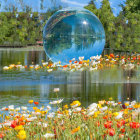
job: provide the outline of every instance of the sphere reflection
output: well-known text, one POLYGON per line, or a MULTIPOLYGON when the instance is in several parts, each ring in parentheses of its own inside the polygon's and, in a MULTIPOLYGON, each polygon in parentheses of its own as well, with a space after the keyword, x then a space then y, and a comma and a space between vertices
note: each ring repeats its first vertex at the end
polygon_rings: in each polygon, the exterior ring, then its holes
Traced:
POLYGON ((64 64, 69 62, 72 58, 76 58, 77 59, 81 56, 85 56, 85 59, 89 59, 92 56, 100 55, 102 53, 105 43, 105 34, 104 29, 101 23, 97 17, 94 14, 87 10, 79 8, 73 9, 72 9, 66 8, 68 9, 64 9, 60 10, 53 15, 46 24, 43 31, 43 42, 46 54, 50 57, 53 62, 57 62, 60 61, 64 64))

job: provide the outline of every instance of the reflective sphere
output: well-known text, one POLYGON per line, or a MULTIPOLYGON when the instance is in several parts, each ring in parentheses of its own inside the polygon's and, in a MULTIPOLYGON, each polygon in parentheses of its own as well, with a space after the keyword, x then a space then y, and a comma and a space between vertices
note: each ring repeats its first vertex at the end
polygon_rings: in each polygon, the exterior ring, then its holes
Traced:
POLYGON ((94 14, 87 10, 79 8, 72 9, 68 8, 57 11, 50 19, 49 19, 44 28, 43 33, 43 43, 45 50, 46 53, 54 63, 55 62, 61 61, 63 65, 64 64, 70 62, 68 61, 74 58, 78 60, 79 56, 84 56, 84 59, 88 59, 92 56, 101 55, 102 52, 104 48, 105 42, 105 34, 104 29, 101 23, 97 17, 94 14))

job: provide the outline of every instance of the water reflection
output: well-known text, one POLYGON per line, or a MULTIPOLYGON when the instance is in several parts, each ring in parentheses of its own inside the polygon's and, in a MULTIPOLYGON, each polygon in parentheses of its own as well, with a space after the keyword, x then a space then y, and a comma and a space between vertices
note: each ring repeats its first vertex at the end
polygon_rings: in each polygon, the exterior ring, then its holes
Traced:
POLYGON ((46 55, 44 51, 37 51, 33 50, 27 51, 16 51, 15 49, 11 50, 7 49, 8 50, 1 50, 0 53, 0 69, 4 66, 11 64, 17 64, 17 62, 21 62, 24 65, 29 65, 33 63, 36 64, 41 64, 41 60, 48 61, 49 58, 46 55))
MULTIPOLYGON (((56 94, 52 93, 54 88, 59 87, 61 92, 57 95, 61 98, 65 98, 65 102, 70 102, 75 99, 81 100, 82 104, 86 106, 93 102, 103 99, 107 100, 110 96, 119 101, 124 101, 128 98, 131 100, 139 100, 140 92, 140 67, 132 71, 127 71, 121 68, 113 67, 115 68, 94 71, 92 72, 86 71, 80 72, 82 71, 76 72, 64 72, 60 71, 49 73, 41 71, 9 72, 0 72, 0 106, 11 105, 9 104, 22 105, 27 105, 29 99, 33 99, 47 105, 50 100, 57 98, 56 94)), ((0 66, 1 68, 6 65, 13 63, 17 63, 19 61, 27 65, 32 64, 33 61, 35 64, 40 63, 42 59, 47 60, 46 56, 44 51, 39 51, 35 52, 31 51, 0 51, 0 66)))

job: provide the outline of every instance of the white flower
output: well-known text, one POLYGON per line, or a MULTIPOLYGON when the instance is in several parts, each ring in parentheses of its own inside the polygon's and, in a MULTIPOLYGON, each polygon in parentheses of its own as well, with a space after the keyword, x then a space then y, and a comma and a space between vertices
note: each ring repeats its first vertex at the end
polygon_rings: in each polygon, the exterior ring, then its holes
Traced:
POLYGON ((53 112, 51 113, 50 113, 46 116, 49 118, 53 118, 55 115, 55 113, 53 112))
POLYGON ((47 109, 48 111, 52 109, 51 108, 50 106, 47 106, 47 109))
POLYGON ((89 71, 92 71, 97 70, 97 67, 94 68, 90 67, 89 71))
POLYGON ((97 104, 95 103, 93 103, 89 105, 87 109, 88 112, 90 112, 94 110, 96 110, 97 106, 97 104))
POLYGON ((7 122, 2 125, 4 126, 11 126, 11 122, 7 122))
POLYGON ((48 62, 43 62, 42 64, 43 66, 47 66, 48 64, 48 62))
POLYGON ((72 61, 75 61, 75 58, 73 58, 72 61))
POLYGON ((131 103, 131 107, 132 106, 136 104, 136 101, 132 101, 131 103))
POLYGON ((87 115, 90 116, 94 115, 95 111, 97 111, 97 109, 93 111, 88 113, 87 115))
POLYGON ((73 110, 74 112, 78 112, 82 110, 82 108, 80 107, 75 108, 73 110))
POLYGON ((20 107, 18 107, 14 110, 16 111, 20 111, 20 107))
POLYGON ((49 69, 46 71, 51 72, 53 71, 53 69, 49 69))
POLYGON ((29 114, 23 114, 22 116, 26 117, 25 118, 29 117, 29 114))
POLYGON ((84 56, 78 58, 80 59, 78 60, 83 61, 84 57, 84 56))
POLYGON ((64 100, 62 99, 54 101, 53 101, 48 104, 59 104, 64 100))
POLYGON ((113 103, 112 106, 114 106, 114 107, 118 105, 118 103, 113 103))
POLYGON ((27 110, 27 107, 22 106, 21 109, 25 111, 27 110))
POLYGON ((0 128, 2 128, 2 125, 0 125, 0 128))
POLYGON ((8 66, 4 66, 3 69, 4 70, 9 70, 9 67, 8 66))
POLYGON ((106 105, 104 108, 103 106, 100 110, 100 111, 104 111, 108 109, 108 107, 106 105))
POLYGON ((119 115, 116 116, 115 119, 121 119, 123 114, 123 112, 119 112, 119 115))
POLYGON ((25 114, 27 112, 25 111, 21 111, 22 114, 25 114))
POLYGON ((41 113, 39 112, 32 112, 32 115, 41 115, 41 113))
POLYGON ((35 68, 39 68, 39 65, 37 64, 36 63, 35 68))
POLYGON ((8 107, 9 110, 14 110, 14 105, 11 105, 9 106, 8 107))
POLYGON ((43 123, 43 127, 45 128, 49 125, 47 123, 43 123))
POLYGON ((44 106, 43 106, 40 108, 41 112, 44 108, 44 106))
POLYGON ((93 60, 95 59, 95 56, 91 56, 90 59, 93 60))
POLYGON ((108 105, 109 103, 110 105, 115 103, 115 101, 108 101, 108 105))
POLYGON ((51 138, 55 136, 55 134, 49 133, 44 134, 46 135, 42 135, 46 138, 51 138))
POLYGON ((5 111, 6 107, 4 107, 0 110, 2 111, 5 111))
POLYGON ((33 121, 37 119, 37 117, 29 117, 31 118, 26 118, 28 122, 29 121, 33 121))
POLYGON ((54 91, 55 92, 59 92, 61 90, 58 88, 54 88, 53 92, 54 91))

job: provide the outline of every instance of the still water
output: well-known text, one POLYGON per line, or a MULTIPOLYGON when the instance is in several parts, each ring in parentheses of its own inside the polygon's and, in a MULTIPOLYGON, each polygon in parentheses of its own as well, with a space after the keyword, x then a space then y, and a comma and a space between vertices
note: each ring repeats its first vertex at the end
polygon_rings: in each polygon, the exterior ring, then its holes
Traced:
POLYGON ((81 101, 83 106, 87 106, 91 103, 103 99, 107 99, 111 97, 116 100, 122 101, 126 101, 127 97, 131 100, 135 100, 140 101, 140 68, 136 69, 132 71, 125 71, 120 68, 115 68, 95 71, 91 72, 87 71, 79 72, 68 72, 56 71, 51 73, 40 71, 6 72, 2 71, 2 67, 6 65, 13 64, 17 64, 18 61, 25 65, 36 64, 40 64, 42 60, 48 61, 48 58, 45 53, 43 49, 39 50, 34 50, 30 49, 26 50, 22 49, 6 49, 4 50, 0 50, 0 107, 1 107, 13 104, 17 106, 22 105, 28 105, 28 100, 32 99, 38 101, 42 104, 42 103, 46 105, 52 100, 57 99, 57 95, 53 91, 54 88, 60 88, 60 92, 58 94, 58 98, 65 98, 64 103, 68 103, 76 99, 81 101))

